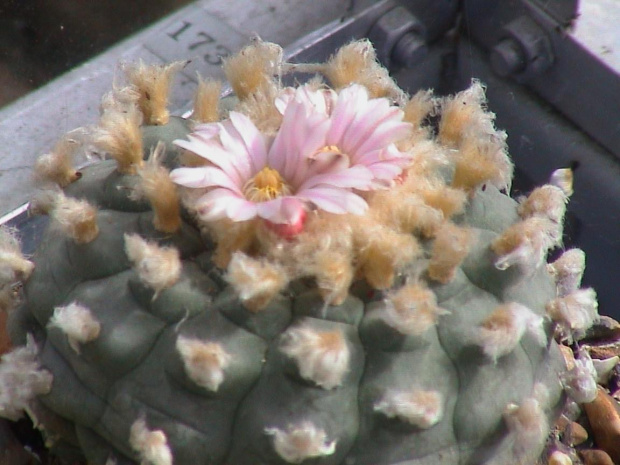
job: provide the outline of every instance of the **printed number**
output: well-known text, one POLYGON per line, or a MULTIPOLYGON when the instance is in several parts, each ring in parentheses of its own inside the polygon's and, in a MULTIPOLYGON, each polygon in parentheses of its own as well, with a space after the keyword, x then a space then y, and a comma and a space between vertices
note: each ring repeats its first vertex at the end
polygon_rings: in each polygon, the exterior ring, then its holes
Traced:
MULTIPOLYGON (((199 31, 193 34, 192 40, 187 46, 187 50, 191 52, 206 47, 208 47, 211 51, 202 55, 205 62, 211 65, 220 65, 223 58, 231 54, 231 51, 225 46, 221 44, 218 44, 215 38, 209 34, 203 31, 199 31)), ((183 21, 182 25, 175 31, 167 34, 171 39, 177 42, 181 42, 183 35, 192 28, 193 24, 188 21, 183 21)))
POLYGON ((183 24, 179 30, 173 33, 168 33, 167 35, 174 40, 177 41, 179 40, 179 36, 192 26, 192 23, 186 22, 188 21, 183 21, 183 24))

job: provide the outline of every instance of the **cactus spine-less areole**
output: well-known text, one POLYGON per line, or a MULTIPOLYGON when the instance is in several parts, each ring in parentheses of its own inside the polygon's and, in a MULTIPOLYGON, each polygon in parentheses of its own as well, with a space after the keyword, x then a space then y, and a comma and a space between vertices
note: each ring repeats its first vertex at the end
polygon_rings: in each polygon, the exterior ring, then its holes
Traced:
POLYGON ((597 317, 595 292, 580 288, 584 254, 573 248, 548 265, 547 252, 561 245, 564 210, 572 189, 572 172, 564 168, 550 174, 550 183, 515 201, 508 196, 513 175, 504 133, 495 128, 479 82, 453 97, 440 98, 427 91, 408 97, 377 62, 370 42, 356 41, 342 48, 327 63, 302 65, 285 63, 279 46, 257 41, 224 63, 235 96, 220 99, 221 84, 201 80, 192 115, 187 119, 170 116, 166 108, 168 85, 179 66, 127 66, 127 84, 103 97, 99 126, 82 131, 80 138, 110 158, 76 172, 69 158, 79 145, 70 134, 36 164, 37 176, 51 186, 32 201, 31 210, 51 216, 49 227, 30 262, 21 255, 14 233, 4 230, 0 256, 3 304, 10 309, 15 348, 0 365, 0 410, 12 419, 25 410, 37 421, 58 453, 82 453, 90 464, 208 465, 344 464, 349 465, 497 464, 534 463, 543 451, 550 426, 570 397, 584 403, 597 394, 590 363, 583 357, 567 370, 556 341, 579 339, 597 317), (284 87, 281 75, 299 70, 318 74, 304 85, 284 87), (18 303, 12 284, 23 280, 23 296, 18 303))

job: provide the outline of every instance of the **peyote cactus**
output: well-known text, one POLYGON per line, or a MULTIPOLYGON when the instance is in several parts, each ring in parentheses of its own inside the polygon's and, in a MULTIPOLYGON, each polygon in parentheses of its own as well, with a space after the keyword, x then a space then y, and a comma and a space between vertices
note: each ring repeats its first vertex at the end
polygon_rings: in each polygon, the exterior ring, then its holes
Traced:
MULTIPOLYGON (((584 402, 597 392, 586 360, 568 372, 556 340, 579 338, 597 317, 594 291, 579 288, 584 262, 583 252, 570 250, 547 266, 546 253, 561 244, 564 209, 571 192, 571 170, 556 170, 549 183, 516 202, 508 196, 513 170, 506 153, 506 135, 495 129, 479 83, 451 98, 438 98, 426 91, 407 98, 377 62, 366 40, 345 46, 323 65, 284 64, 280 47, 257 41, 224 64, 235 95, 220 101, 218 83, 201 82, 192 117, 186 120, 170 116, 165 108, 168 82, 178 65, 129 68, 127 87, 114 89, 103 101, 101 124, 90 132, 92 143, 112 158, 77 172, 68 160, 73 145, 69 136, 37 164, 37 175, 58 185, 37 197, 32 208, 53 218, 30 265, 18 252, 13 236, 5 241, 3 284, 24 278, 23 303, 11 312, 14 341, 28 346, 16 349, 33 380, 25 396, 2 399, 3 412, 13 417, 23 407, 43 425, 50 443, 77 445, 91 465, 306 464, 388 465, 534 463, 543 451, 550 426, 566 403, 565 391, 584 402), (295 88, 282 86, 281 74, 299 69, 323 74, 331 88, 319 77, 295 88)), ((15 376, 7 359, 3 383, 15 376)))

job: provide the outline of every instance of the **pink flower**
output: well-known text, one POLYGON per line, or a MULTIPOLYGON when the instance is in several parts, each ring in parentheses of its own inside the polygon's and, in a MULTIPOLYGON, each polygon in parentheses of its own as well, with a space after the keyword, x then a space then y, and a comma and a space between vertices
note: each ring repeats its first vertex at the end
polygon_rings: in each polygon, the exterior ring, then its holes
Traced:
POLYGON ((410 163, 409 157, 397 149, 394 142, 405 137, 411 129, 411 124, 403 121, 403 111, 392 105, 385 98, 369 99, 368 93, 365 87, 355 84, 343 89, 338 95, 331 89, 310 90, 309 86, 302 86, 296 89, 286 88, 276 101, 277 108, 283 113, 288 103, 294 98, 301 100, 314 110, 328 115, 331 123, 325 140, 326 148, 331 150, 322 152, 346 157, 348 165, 360 164, 368 167, 374 175, 373 187, 387 186, 401 174, 402 168, 410 163))
POLYGON ((383 98, 369 99, 366 88, 359 85, 353 85, 341 90, 330 116, 331 124, 326 137, 326 145, 337 147, 341 154, 346 154, 351 165, 362 165, 368 167, 373 175, 375 187, 388 185, 401 174, 403 167, 408 165, 411 161, 408 156, 397 149, 394 142, 405 137, 411 130, 411 124, 403 121, 403 111, 390 104, 388 100, 383 98))
POLYGON ((293 92, 289 90, 283 93, 276 103, 283 114, 282 124, 273 140, 259 131, 247 116, 231 111, 229 119, 223 122, 198 126, 188 141, 176 140, 175 144, 202 157, 209 161, 208 166, 176 169, 171 174, 173 181, 186 187, 207 189, 197 202, 196 207, 200 217, 206 221, 224 218, 240 221, 260 217, 275 225, 285 225, 288 231, 299 232, 307 207, 312 206, 333 213, 364 214, 368 204, 353 190, 369 190, 392 180, 401 173, 402 166, 410 160, 395 148, 393 142, 405 135, 410 125, 402 121, 402 112, 384 99, 370 99, 362 86, 352 86, 342 91, 339 95, 332 91, 313 91, 303 85, 293 92))

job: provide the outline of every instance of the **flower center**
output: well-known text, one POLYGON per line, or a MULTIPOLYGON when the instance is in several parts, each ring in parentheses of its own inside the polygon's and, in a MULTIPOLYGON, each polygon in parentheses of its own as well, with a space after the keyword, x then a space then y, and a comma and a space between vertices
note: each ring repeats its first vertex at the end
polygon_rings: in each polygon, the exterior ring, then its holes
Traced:
POLYGON ((292 191, 289 185, 283 179, 278 171, 267 166, 262 169, 255 176, 246 182, 243 188, 244 194, 247 199, 253 202, 261 202, 268 201, 283 195, 290 195, 292 191))

